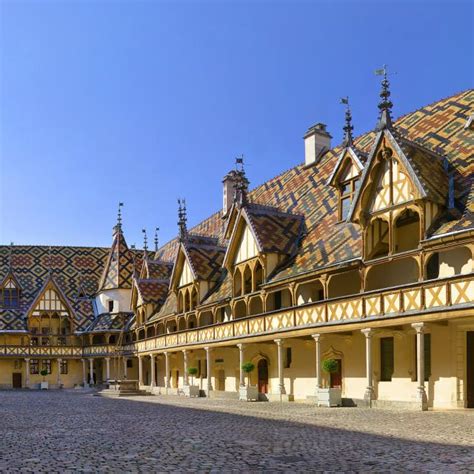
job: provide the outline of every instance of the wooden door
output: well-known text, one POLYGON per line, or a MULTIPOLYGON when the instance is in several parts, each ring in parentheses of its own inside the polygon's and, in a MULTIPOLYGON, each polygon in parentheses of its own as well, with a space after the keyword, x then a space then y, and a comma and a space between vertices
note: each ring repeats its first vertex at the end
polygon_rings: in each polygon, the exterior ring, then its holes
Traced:
POLYGON ((338 369, 337 371, 330 374, 330 387, 333 388, 342 388, 342 361, 339 359, 335 359, 338 364, 338 369))
POLYGON ((474 408, 474 331, 468 331, 466 334, 466 398, 468 408, 474 408))
POLYGON ((266 359, 261 359, 258 363, 258 389, 259 393, 268 393, 268 363, 266 359))
POLYGON ((15 388, 22 388, 22 374, 20 373, 13 373, 12 376, 12 387, 15 388))
POLYGON ((226 379, 225 374, 225 370, 223 369, 219 369, 217 373, 217 379, 218 385, 217 390, 221 391, 225 391, 225 381, 226 379))

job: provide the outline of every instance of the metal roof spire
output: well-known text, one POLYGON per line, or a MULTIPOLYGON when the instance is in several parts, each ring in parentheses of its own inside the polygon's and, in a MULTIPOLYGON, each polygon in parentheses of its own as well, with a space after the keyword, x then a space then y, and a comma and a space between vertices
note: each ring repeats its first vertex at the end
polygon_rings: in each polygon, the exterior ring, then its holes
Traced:
POLYGON ((158 237, 159 227, 156 227, 155 229, 154 240, 155 252, 157 252, 159 247, 159 241, 158 237))
POLYGON ((148 250, 148 242, 146 229, 145 228, 141 230, 144 236, 144 245, 143 245, 145 253, 146 254, 148 250))
POLYGON ((391 94, 389 89, 390 85, 388 78, 387 65, 384 65, 382 69, 375 70, 375 74, 378 75, 383 76, 383 79, 381 83, 380 101, 378 106, 380 113, 379 119, 376 128, 377 130, 381 130, 392 127, 391 111, 393 104, 389 98, 391 94))
POLYGON ((185 199, 178 199, 178 206, 179 204, 178 212, 178 216, 179 236, 180 240, 184 240, 187 236, 187 225, 186 204, 185 199))
POLYGON ((124 205, 124 203, 119 201, 118 206, 117 219, 117 223, 114 229, 115 232, 123 230, 122 229, 122 213, 121 209, 124 205))
POLYGON ((349 103, 349 98, 347 95, 345 98, 341 98, 340 101, 341 103, 346 105, 345 118, 345 125, 343 129, 345 133, 343 141, 343 146, 347 148, 353 146, 353 137, 352 133, 354 128, 352 124, 352 116, 349 103))

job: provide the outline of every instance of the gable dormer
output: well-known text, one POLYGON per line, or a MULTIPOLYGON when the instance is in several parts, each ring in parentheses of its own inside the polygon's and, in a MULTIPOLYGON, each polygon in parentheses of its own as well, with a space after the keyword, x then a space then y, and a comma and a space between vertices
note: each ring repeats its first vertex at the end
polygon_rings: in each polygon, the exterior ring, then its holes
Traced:
POLYGON ((222 265, 225 249, 218 244, 218 238, 208 237, 193 234, 186 234, 180 241, 170 281, 170 290, 174 292, 177 296, 178 306, 178 313, 192 311, 216 285, 220 278, 222 265))
POLYGON ((416 249, 421 241, 426 235, 427 230, 446 202, 448 190, 448 178, 443 166, 441 157, 400 136, 392 129, 386 128, 378 132, 360 181, 360 187, 354 198, 349 215, 349 220, 360 224, 364 232, 364 258, 370 259, 416 249))
POLYGON ((34 334, 40 334, 45 336, 52 335, 67 335, 73 332, 75 328, 74 311, 66 296, 57 283, 51 275, 45 283, 30 306, 27 313, 28 321, 28 329, 34 334))
POLYGON ((233 276, 233 297, 241 296, 258 290, 260 286, 271 272, 296 251, 301 233, 303 223, 301 216, 285 213, 271 207, 254 204, 247 204, 236 211, 233 220, 233 228, 226 228, 226 235, 230 240, 224 259, 223 265, 233 276))
POLYGON ((0 285, 0 306, 4 308, 18 308, 20 304, 21 287, 18 281, 15 277, 12 272, 9 272, 0 285))
POLYGON ((353 201, 360 184, 360 177, 364 166, 361 157, 362 156, 351 146, 343 149, 341 153, 331 176, 329 179, 328 184, 336 188, 338 192, 338 217, 339 221, 346 221, 353 201))

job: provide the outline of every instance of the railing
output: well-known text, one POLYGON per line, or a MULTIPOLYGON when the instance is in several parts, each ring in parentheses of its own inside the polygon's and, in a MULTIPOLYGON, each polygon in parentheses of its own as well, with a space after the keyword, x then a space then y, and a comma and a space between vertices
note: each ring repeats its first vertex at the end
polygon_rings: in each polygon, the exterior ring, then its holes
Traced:
MULTIPOLYGON (((341 323, 408 316, 417 314, 421 315, 437 311, 469 307, 474 307, 474 273, 470 274, 410 284, 397 287, 370 291, 355 295, 340 297, 252 316, 204 327, 192 329, 154 337, 121 346, 122 354, 131 354, 195 344, 202 344, 278 332, 288 330, 295 330, 326 325, 337 325, 341 323)), ((79 357, 112 356, 117 354, 115 345, 102 344, 84 347, 72 346, 30 346, 0 345, 0 356, 21 357, 79 357)))
POLYGON ((406 285, 326 300, 239 319, 206 327, 199 328, 158 336, 134 343, 128 347, 128 351, 144 352, 169 348, 184 345, 199 344, 294 329, 301 329, 323 325, 336 325, 343 322, 392 317, 399 317, 432 312, 441 309, 461 307, 474 304, 474 274, 469 274, 406 285))

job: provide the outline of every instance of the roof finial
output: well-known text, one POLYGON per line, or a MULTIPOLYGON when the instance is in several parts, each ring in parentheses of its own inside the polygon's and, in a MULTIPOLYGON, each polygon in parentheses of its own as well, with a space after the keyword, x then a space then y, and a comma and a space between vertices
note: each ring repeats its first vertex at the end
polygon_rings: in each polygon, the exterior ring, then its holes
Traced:
POLYGON ((179 236, 180 240, 184 240, 187 236, 187 228, 186 224, 187 220, 186 209, 186 204, 185 199, 178 199, 178 203, 179 207, 178 212, 178 216, 179 236))
POLYGON ((158 233, 160 229, 158 228, 160 227, 156 227, 155 229, 154 240, 155 252, 157 252, 159 247, 158 244, 159 244, 158 233))
POLYGON ((121 231, 122 229, 122 213, 121 209, 124 205, 124 203, 119 201, 118 206, 117 219, 117 223, 114 229, 116 231, 121 231))
POLYGON ((244 156, 243 154, 235 158, 236 174, 236 178, 234 192, 234 201, 241 205, 247 204, 247 196, 248 186, 249 182, 245 175, 244 162, 244 156))
POLYGON ((347 95, 345 98, 341 98, 340 101, 341 103, 346 105, 345 118, 345 125, 343 129, 345 133, 343 142, 343 146, 347 148, 353 146, 353 137, 352 133, 354 128, 352 124, 352 116, 349 103, 349 98, 347 95))
POLYGON ((144 236, 144 249, 146 255, 148 248, 148 246, 147 233, 145 228, 141 230, 144 236))
POLYGON ((393 105, 389 98, 391 94, 389 88, 390 84, 388 78, 387 65, 384 65, 382 69, 377 69, 374 74, 383 76, 383 79, 381 83, 380 102, 378 106, 380 113, 379 119, 376 128, 378 130, 382 130, 386 128, 391 128, 392 126, 391 109, 393 105))

